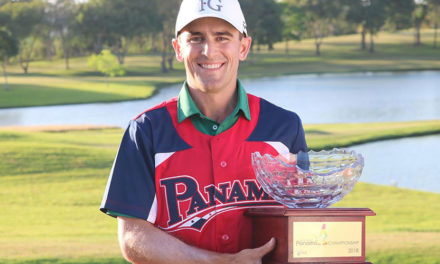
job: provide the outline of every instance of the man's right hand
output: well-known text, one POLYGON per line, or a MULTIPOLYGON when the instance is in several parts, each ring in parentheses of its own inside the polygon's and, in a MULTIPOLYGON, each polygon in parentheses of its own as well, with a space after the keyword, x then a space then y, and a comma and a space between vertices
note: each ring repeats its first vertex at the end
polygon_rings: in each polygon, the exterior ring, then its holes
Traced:
POLYGON ((241 263, 258 264, 262 263, 262 259, 263 257, 274 249, 276 245, 276 241, 275 238, 271 238, 267 243, 260 247, 252 249, 245 249, 239 252, 234 255, 233 254, 234 258, 231 263, 241 263))

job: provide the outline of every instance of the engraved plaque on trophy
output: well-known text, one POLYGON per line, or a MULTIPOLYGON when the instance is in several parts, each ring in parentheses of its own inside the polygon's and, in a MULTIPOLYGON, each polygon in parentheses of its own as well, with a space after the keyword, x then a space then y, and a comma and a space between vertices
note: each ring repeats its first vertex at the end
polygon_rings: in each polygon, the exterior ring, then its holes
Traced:
POLYGON ((334 149, 330 151, 325 151, 283 155, 275 157, 267 154, 262 155, 258 152, 252 154, 252 163, 258 180, 266 192, 274 199, 286 206, 285 208, 257 208, 248 210, 247 214, 253 219, 253 239, 254 247, 261 246, 272 237, 277 238, 277 245, 274 251, 269 254, 263 259, 263 263, 365 263, 365 217, 376 215, 372 210, 365 208, 327 208, 351 191, 361 174, 364 162, 361 155, 342 149, 334 149))

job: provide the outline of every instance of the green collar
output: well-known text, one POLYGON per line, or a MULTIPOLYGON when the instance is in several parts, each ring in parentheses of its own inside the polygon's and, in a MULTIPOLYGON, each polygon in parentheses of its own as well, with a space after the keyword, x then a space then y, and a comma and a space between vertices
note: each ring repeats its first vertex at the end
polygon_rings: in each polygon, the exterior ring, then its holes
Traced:
MULTIPOLYGON (((185 82, 179 94, 178 101, 178 122, 180 123, 184 121, 185 119, 196 115, 202 118, 209 119, 203 115, 197 107, 190 94, 188 90, 187 82, 185 82)), ((246 119, 251 120, 247 94, 244 88, 241 84, 239 80, 237 80, 238 94, 238 100, 237 105, 233 112, 230 116, 233 115, 237 115, 241 111, 246 119)))

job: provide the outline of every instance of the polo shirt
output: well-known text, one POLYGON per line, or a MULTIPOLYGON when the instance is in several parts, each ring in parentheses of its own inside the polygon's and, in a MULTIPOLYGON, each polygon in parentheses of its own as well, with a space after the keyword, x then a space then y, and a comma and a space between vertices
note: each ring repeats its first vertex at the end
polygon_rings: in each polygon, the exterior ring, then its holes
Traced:
MULTIPOLYGON (((236 106, 233 112, 220 124, 202 114, 196 105, 189 92, 187 82, 185 81, 179 94, 177 105, 177 114, 178 122, 182 123, 185 119, 189 118, 196 129, 201 132, 207 135, 214 136, 220 134, 233 126, 239 118, 241 113, 247 120, 251 120, 247 94, 244 88, 239 80, 237 80, 238 97, 236 106)), ((107 211, 107 214, 115 216, 134 217, 129 215, 119 213, 111 211, 107 211)))
POLYGON ((245 118, 250 121, 251 119, 246 91, 241 84, 239 80, 237 80, 237 87, 238 97, 237 104, 234 110, 221 124, 203 115, 197 107, 189 92, 187 83, 185 82, 183 86, 179 95, 177 106, 178 110, 178 120, 181 124, 186 118, 190 118, 192 122, 196 129, 205 134, 213 136, 217 135, 225 131, 230 128, 235 124, 239 117, 241 112, 245 118))
POLYGON ((111 211, 143 219, 190 245, 217 252, 234 253, 252 246, 251 219, 244 215, 247 208, 281 206, 264 192, 255 176, 251 159, 252 154, 258 152, 273 155, 282 155, 307 150, 304 133, 300 118, 294 113, 276 106, 261 98, 248 94, 249 109, 252 117, 249 121, 242 114, 232 127, 215 136, 206 135, 197 130, 189 117, 179 123, 177 116, 177 97, 145 111, 132 120, 125 132, 112 169, 100 209, 105 213, 111 211))

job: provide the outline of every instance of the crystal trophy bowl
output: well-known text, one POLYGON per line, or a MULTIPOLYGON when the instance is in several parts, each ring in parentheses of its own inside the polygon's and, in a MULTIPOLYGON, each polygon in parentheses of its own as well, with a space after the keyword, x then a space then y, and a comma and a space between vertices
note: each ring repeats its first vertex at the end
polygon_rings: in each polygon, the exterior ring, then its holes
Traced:
POLYGON ((268 154, 263 155, 258 152, 252 153, 252 165, 258 181, 266 193, 268 194, 275 200, 290 208, 324 208, 329 206, 342 199, 346 194, 350 192, 361 175, 364 164, 363 157, 353 151, 349 151, 345 149, 334 149, 329 151, 312 151, 293 154, 273 156, 268 154))

